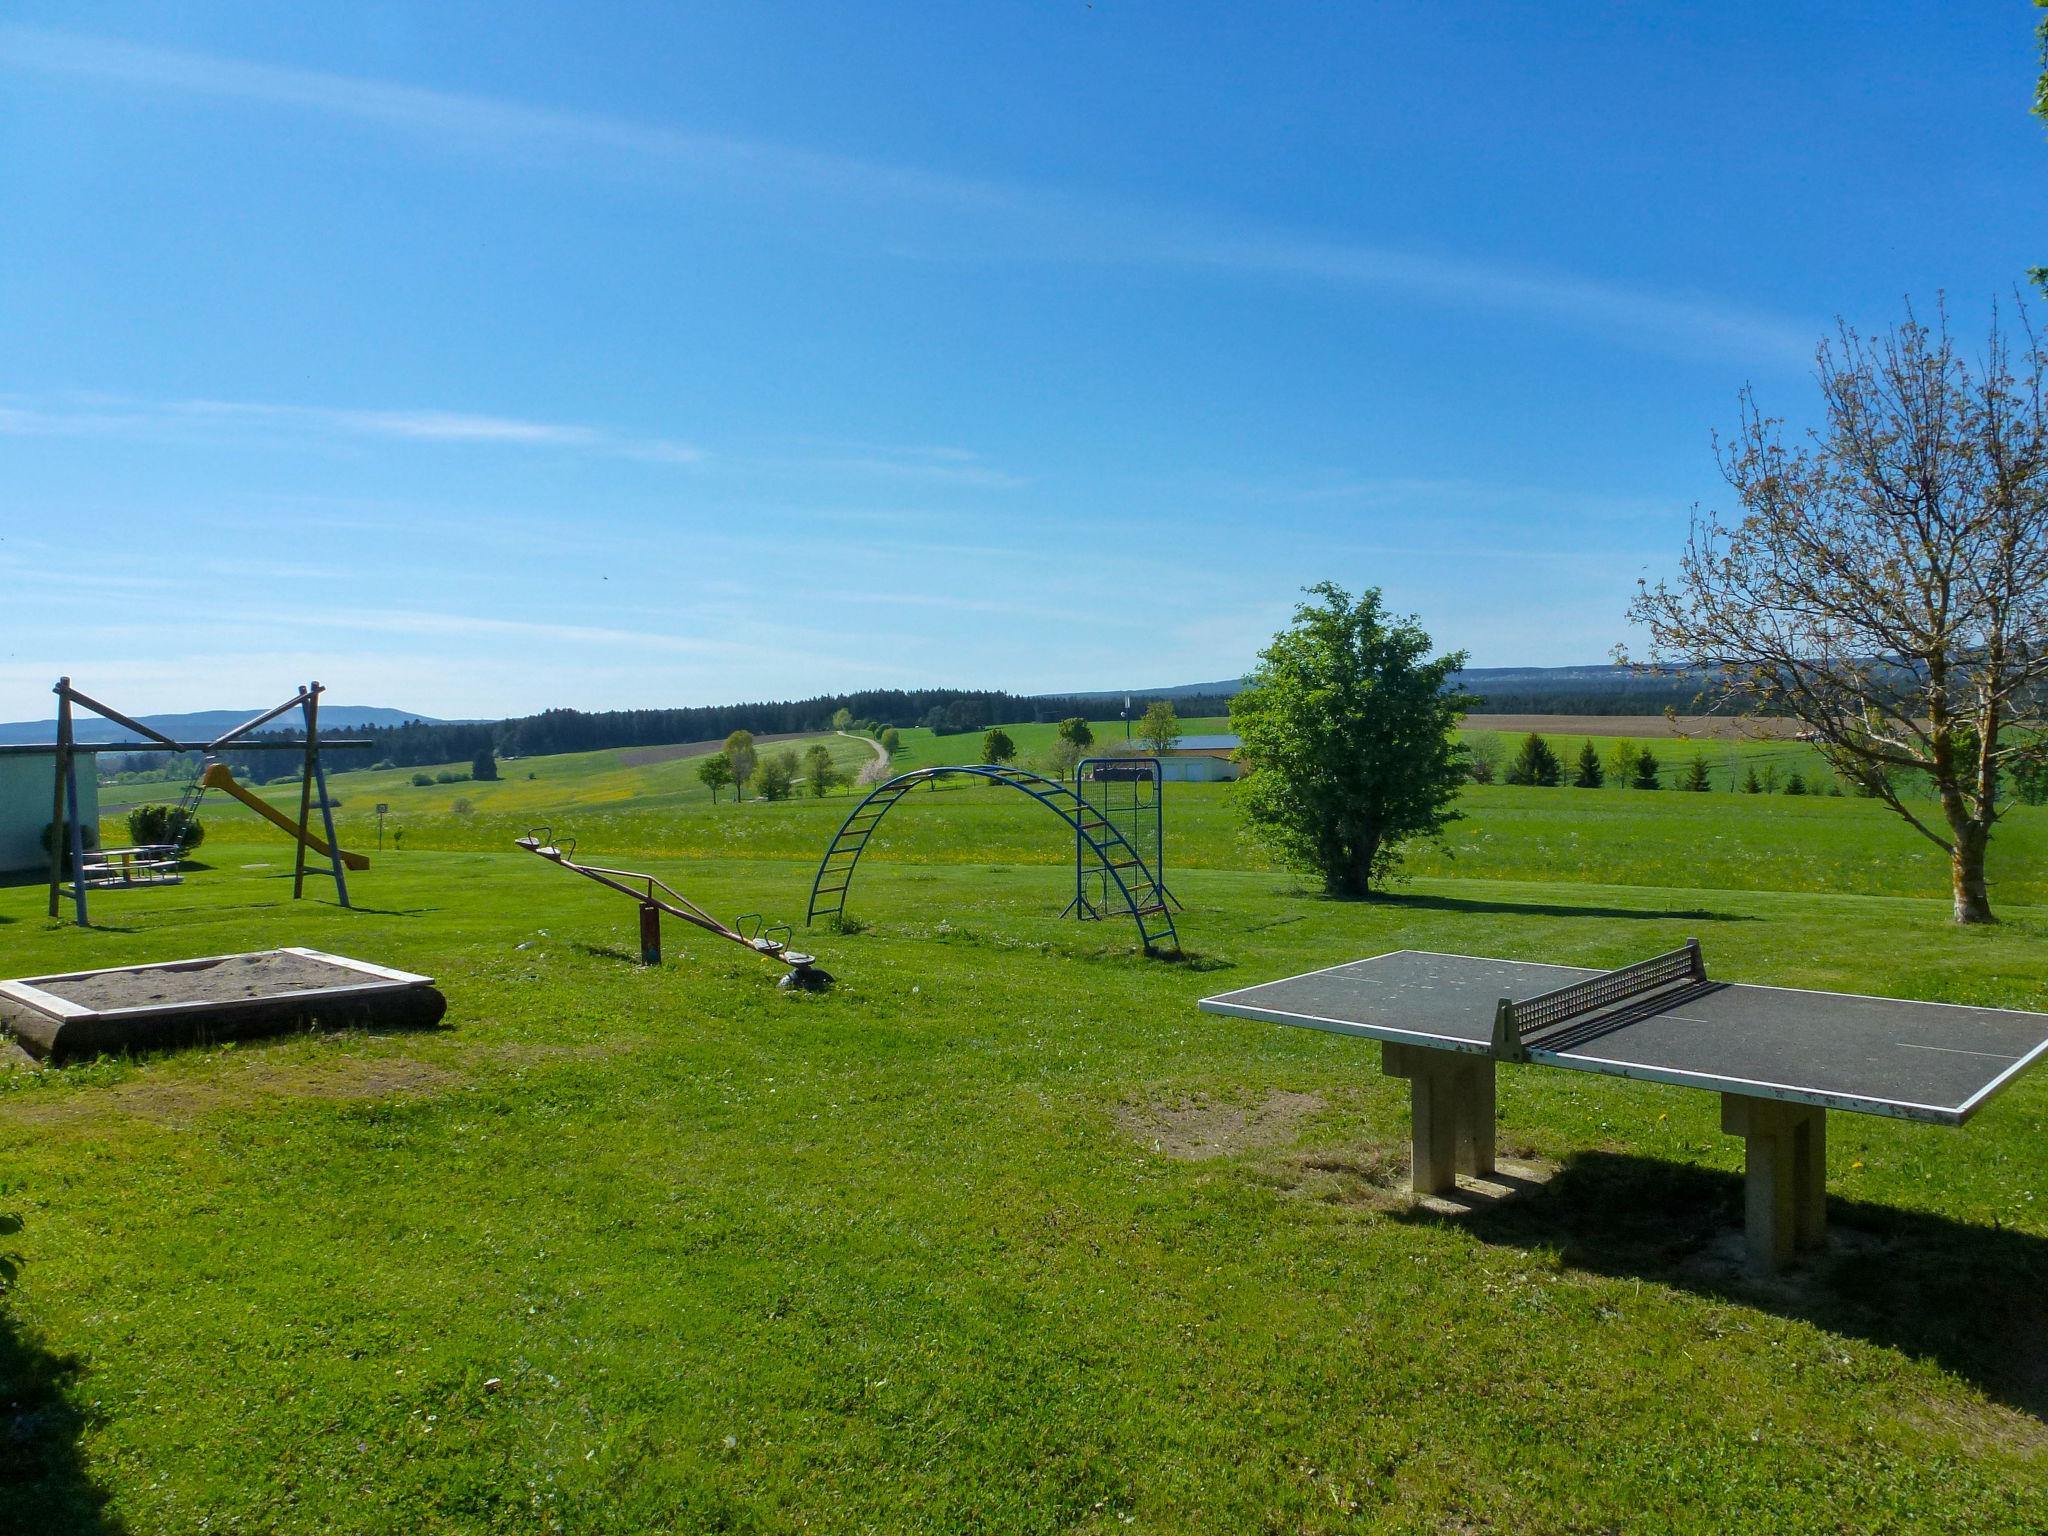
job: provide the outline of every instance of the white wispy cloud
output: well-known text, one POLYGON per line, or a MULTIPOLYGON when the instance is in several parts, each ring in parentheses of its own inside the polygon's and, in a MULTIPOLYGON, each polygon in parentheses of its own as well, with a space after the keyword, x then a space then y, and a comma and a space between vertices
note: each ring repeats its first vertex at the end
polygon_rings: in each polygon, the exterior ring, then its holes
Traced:
MULTIPOLYGON (((1167 266, 1311 280, 1371 291, 1405 293, 1442 308, 1487 308, 1588 328, 1623 342, 1722 352, 1789 367, 1811 362, 1816 326, 1703 295, 1655 291, 1566 273, 1536 271, 1493 258, 1404 249, 1257 227, 1225 216, 941 173, 866 157, 524 104, 494 98, 23 26, 0 26, 0 66, 47 75, 102 81, 135 90, 250 103, 351 121, 420 139, 435 149, 552 165, 595 178, 666 172, 712 180, 753 196, 786 192, 821 201, 914 205, 954 216, 953 236, 968 236, 974 253, 1014 259, 1167 266)), ((877 231, 882 248, 904 253, 902 239, 877 231)), ((917 253, 931 260, 956 255, 943 247, 917 253)))
POLYGON ((95 395, 52 401, 27 401, 18 396, 0 398, 0 435, 124 439, 151 441, 203 438, 211 431, 255 428, 299 438, 355 438, 428 444, 500 446, 561 450, 671 464, 696 464, 705 457, 697 446, 674 439, 637 437, 581 424, 541 421, 436 409, 358 409, 210 399, 147 402, 95 395))

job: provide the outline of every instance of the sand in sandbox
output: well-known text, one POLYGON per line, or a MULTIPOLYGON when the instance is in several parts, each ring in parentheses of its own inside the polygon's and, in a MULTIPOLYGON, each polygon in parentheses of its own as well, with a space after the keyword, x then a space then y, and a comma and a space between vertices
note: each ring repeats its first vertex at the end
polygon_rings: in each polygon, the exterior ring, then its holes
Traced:
POLYGON ((179 962, 137 970, 111 971, 33 984, 37 989, 87 1008, 104 1010, 178 1003, 243 1001, 316 988, 392 985, 387 980, 321 960, 281 951, 271 951, 196 962, 179 962))

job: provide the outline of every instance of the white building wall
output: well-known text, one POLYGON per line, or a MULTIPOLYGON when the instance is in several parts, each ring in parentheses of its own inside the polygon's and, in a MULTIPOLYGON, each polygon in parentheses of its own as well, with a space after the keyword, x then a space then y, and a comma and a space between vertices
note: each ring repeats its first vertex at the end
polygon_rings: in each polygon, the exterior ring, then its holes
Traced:
MULTIPOLYGON (((40 839, 50 819, 54 754, 0 754, 0 873, 46 868, 48 856, 40 839)), ((95 760, 88 755, 76 758, 83 826, 97 828, 99 817, 95 760)))

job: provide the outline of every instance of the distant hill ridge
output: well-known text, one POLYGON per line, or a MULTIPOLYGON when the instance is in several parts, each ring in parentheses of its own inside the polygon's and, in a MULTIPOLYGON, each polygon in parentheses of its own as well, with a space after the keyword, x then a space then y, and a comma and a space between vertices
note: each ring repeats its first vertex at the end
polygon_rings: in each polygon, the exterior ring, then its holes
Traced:
MULTIPOLYGON (((1452 676, 1453 685, 1479 696, 1488 712, 1534 714, 1639 714, 1659 712, 1666 707, 1687 711, 1708 679, 1702 674, 1644 676, 1621 664, 1594 664, 1554 667, 1469 668, 1452 676)), ((1136 708, 1151 700, 1227 699, 1243 689, 1242 678, 1145 689, 1091 691, 1067 696, 1120 705, 1128 693, 1136 708)))
MULTIPOLYGON (((139 722, 179 740, 203 741, 212 739, 261 713, 261 706, 244 710, 208 710, 177 714, 135 715, 139 722)), ((375 706, 334 705, 323 702, 318 713, 322 731, 396 727, 412 722, 436 725, 451 723, 411 712, 375 706)), ((74 728, 78 741, 92 743, 127 741, 135 738, 126 728, 79 709, 74 714, 74 728)), ((0 723, 0 744, 30 744, 54 741, 57 721, 53 718, 40 721, 0 723)), ((290 714, 269 725, 266 730, 296 730, 298 721, 290 714)))

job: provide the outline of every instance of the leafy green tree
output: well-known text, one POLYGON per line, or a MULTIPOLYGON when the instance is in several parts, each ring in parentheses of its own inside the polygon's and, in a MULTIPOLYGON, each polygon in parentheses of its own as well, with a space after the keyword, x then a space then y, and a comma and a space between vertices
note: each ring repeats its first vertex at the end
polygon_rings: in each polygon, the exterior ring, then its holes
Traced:
POLYGON ((745 729, 738 729, 729 734, 722 749, 732 772, 732 781, 735 787, 736 799, 743 800, 747 783, 754 777, 759 762, 753 734, 745 729))
POLYGON ((697 770, 697 777, 710 789, 714 805, 718 801, 719 790, 735 782, 731 762, 723 752, 709 754, 702 759, 697 770))
POLYGON ((1008 734, 999 727, 992 727, 984 735, 982 746, 982 762, 989 764, 1005 764, 1011 762, 1016 754, 1015 744, 1008 734))
POLYGON ((834 731, 844 733, 850 731, 854 725, 854 718, 848 708, 842 707, 831 716, 831 726, 834 731))
POLYGON ((767 759, 759 763, 755 777, 759 794, 765 801, 781 801, 790 798, 800 765, 796 753, 792 750, 786 749, 770 755, 767 759))
POLYGON ((1610 777, 1617 786, 1626 786, 1632 782, 1642 750, 1632 739, 1623 738, 1615 740, 1610 746, 1608 753, 1608 767, 1610 777))
POLYGON ((495 781, 500 777, 493 747, 487 743, 474 754, 471 777, 477 781, 495 781))
POLYGON ((1057 726, 1057 740, 1071 744, 1083 752, 1094 744, 1095 740, 1090 723, 1085 717, 1077 716, 1062 720, 1057 726))
POLYGON ((813 798, 822 798, 839 780, 839 773, 832 761, 830 751, 821 743, 815 743, 807 751, 804 758, 805 778, 813 798))
POLYGON ((1510 785, 1554 787, 1562 782, 1562 765, 1553 750, 1540 734, 1531 731, 1525 738, 1503 776, 1504 782, 1510 785))
POLYGON ((1169 700, 1159 700, 1151 702, 1136 728, 1136 735, 1158 753, 1167 752, 1183 734, 1174 705, 1169 700))
POLYGON ((1710 766, 1704 752, 1695 752, 1680 786, 1682 790, 1693 792, 1708 792, 1712 789, 1710 766))
POLYGON ((1637 761, 1634 775, 1631 781, 1631 788, 1647 790, 1656 790, 1662 787, 1659 775, 1660 767, 1654 755, 1649 749, 1645 748, 1637 761))
POLYGON ((889 727, 882 730, 879 737, 879 742, 885 752, 893 756, 900 750, 900 735, 897 729, 893 727, 889 727))
POLYGON ((1364 895, 1396 870, 1406 841, 1436 836, 1458 816, 1452 805, 1465 776, 1465 750, 1452 737, 1458 718, 1478 700, 1449 690, 1449 678, 1466 663, 1463 651, 1430 658, 1431 641, 1414 619, 1390 620, 1378 589, 1367 589, 1355 600, 1340 587, 1327 581, 1306 590, 1312 601, 1298 606, 1292 626, 1269 642, 1244 688, 1231 699, 1230 716, 1250 771, 1238 788, 1239 808, 1252 833, 1290 865, 1316 871, 1332 895, 1364 895))
POLYGON ((1576 762, 1573 779, 1574 787, 1599 789, 1604 782, 1604 773, 1599 753, 1590 740, 1585 740, 1576 762))

